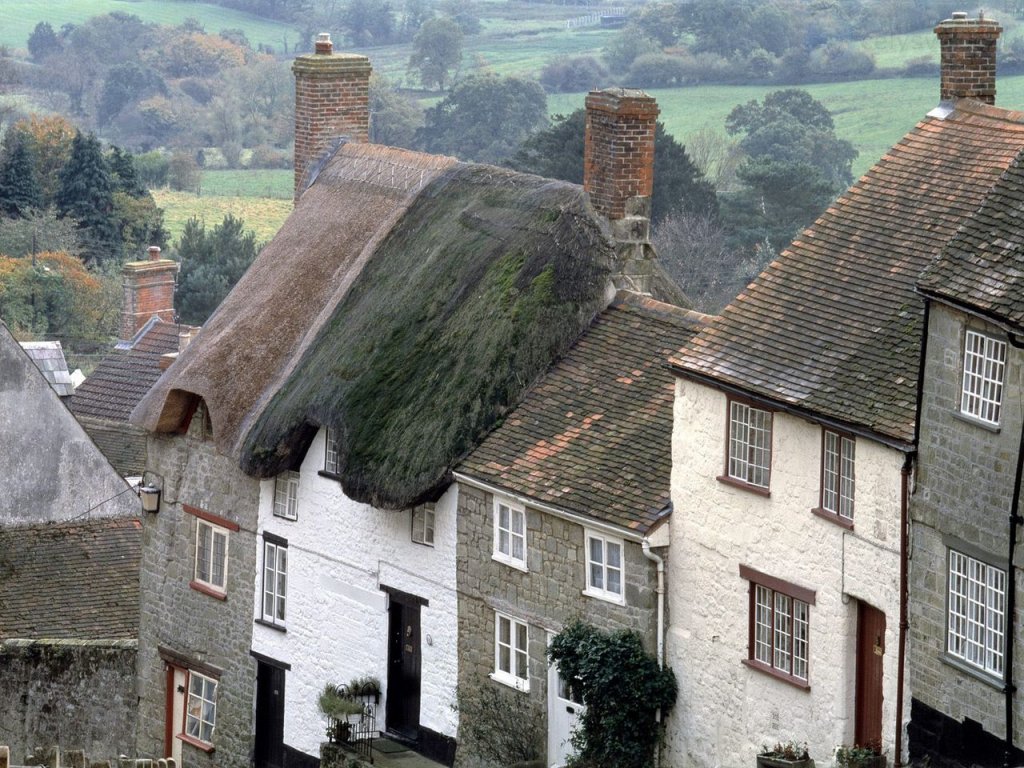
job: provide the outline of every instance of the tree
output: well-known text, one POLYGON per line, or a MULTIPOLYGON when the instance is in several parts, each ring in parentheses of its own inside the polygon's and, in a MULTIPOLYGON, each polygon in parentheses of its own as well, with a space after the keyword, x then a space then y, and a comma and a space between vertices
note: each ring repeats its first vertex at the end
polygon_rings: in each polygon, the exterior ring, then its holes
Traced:
POLYGON ((78 257, 82 251, 77 226, 73 220, 58 218, 55 210, 51 207, 43 209, 29 209, 18 218, 13 218, 0 216, 0 254, 15 258, 42 252, 56 252, 65 253, 78 257))
POLYGON ((39 63, 52 54, 58 53, 62 50, 63 46, 50 24, 46 22, 38 22, 27 40, 27 46, 31 57, 34 62, 39 63))
POLYGON ((70 157, 72 144, 76 133, 74 126, 65 118, 58 116, 49 116, 45 117, 33 114, 26 119, 16 122, 8 132, 22 134, 31 150, 35 165, 36 177, 42 192, 44 206, 52 203, 60 184, 60 172, 70 157))
POLYGON ((387 79, 373 72, 370 81, 369 91, 370 123, 370 141, 378 144, 410 148, 414 146, 416 131, 423 126, 424 118, 423 113, 414 100, 392 89, 387 79))
POLYGON ((348 0, 341 13, 341 21, 352 44, 361 47, 386 44, 393 39, 395 31, 395 14, 388 0, 348 0))
POLYGON ((119 238, 113 200, 114 185, 98 141, 94 135, 78 132, 72 144, 71 156, 60 174, 60 185, 55 200, 58 212, 63 217, 73 218, 78 223, 87 262, 99 264, 112 260, 119 260, 122 254, 121 242, 119 238))
POLYGON ((461 61, 463 33, 458 24, 449 18, 430 18, 418 30, 413 40, 413 51, 408 64, 408 70, 418 70, 420 80, 425 87, 435 86, 443 92, 453 70, 457 69, 461 61))
POLYGON ((0 213, 7 216, 20 217, 31 209, 42 206, 42 192, 36 177, 34 160, 25 135, 12 131, 5 142, 5 150, 0 160, 0 213))
POLYGON ((488 74, 469 77, 455 85, 444 99, 426 112, 424 127, 418 132, 417 139, 426 151, 451 154, 467 160, 495 163, 508 158, 528 135, 547 124, 547 106, 544 91, 536 81, 488 74))
MULTIPOLYGON (((717 216, 718 206, 714 189, 686 153, 686 149, 667 133, 662 123, 657 122, 655 136, 654 181, 652 196, 652 222, 657 223, 673 210, 682 209, 698 213, 709 212, 717 216)), ((551 126, 529 137, 507 163, 510 167, 548 177, 579 183, 583 183, 583 168, 585 129, 585 110, 579 109, 567 116, 557 116, 551 126)))
POLYGON ((442 0, 439 7, 441 13, 454 21, 460 28, 465 36, 470 36, 480 34, 482 27, 479 15, 479 10, 474 0, 442 0))
POLYGON ((168 91, 165 83, 158 73, 150 67, 135 61, 130 61, 114 65, 107 73, 97 107, 97 121, 100 126, 106 125, 126 106, 139 101, 144 98, 158 93, 166 96, 168 91))
POLYGON ((175 302, 181 321, 198 326, 204 323, 254 260, 260 248, 252 231, 245 231, 243 221, 229 214, 208 233, 204 224, 194 217, 187 222, 177 246, 177 253, 181 264, 175 302))
POLYGON ((542 69, 539 80, 547 92, 575 92, 586 91, 603 85, 608 77, 608 70, 592 56, 581 56, 579 57, 560 57, 550 60, 542 69))

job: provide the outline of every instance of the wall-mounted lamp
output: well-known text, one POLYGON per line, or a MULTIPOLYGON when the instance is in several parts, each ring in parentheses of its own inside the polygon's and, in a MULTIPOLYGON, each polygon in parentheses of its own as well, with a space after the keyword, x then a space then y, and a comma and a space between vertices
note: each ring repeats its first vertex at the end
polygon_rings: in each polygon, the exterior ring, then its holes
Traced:
POLYGON ((149 485, 143 485, 138 489, 143 511, 155 513, 159 512, 161 492, 159 488, 149 485))

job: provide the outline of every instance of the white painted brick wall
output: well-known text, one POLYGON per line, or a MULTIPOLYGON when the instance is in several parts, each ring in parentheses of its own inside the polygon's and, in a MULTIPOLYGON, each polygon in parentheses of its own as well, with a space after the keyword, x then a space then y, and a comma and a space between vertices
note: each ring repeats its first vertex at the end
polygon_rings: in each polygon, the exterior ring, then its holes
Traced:
MULTIPOLYGON (((325 736, 326 721, 316 703, 325 682, 343 684, 355 677, 374 675, 387 685, 388 624, 387 597, 379 588, 381 584, 422 597, 430 602, 421 609, 422 686, 420 724, 444 735, 455 736, 458 719, 455 713, 457 666, 457 611, 455 587, 456 489, 454 483, 435 508, 435 547, 411 543, 410 511, 383 511, 347 498, 337 481, 317 475, 323 469, 325 433, 322 429, 311 446, 301 468, 296 521, 273 516, 274 480, 262 482, 259 522, 260 532, 267 531, 288 539, 287 633, 254 624, 253 650, 290 665, 285 684, 285 743, 315 756, 325 736)), ((262 593, 262 541, 260 537, 254 616, 259 616, 262 593)), ((386 692, 378 708, 377 728, 384 729, 386 692)))
MULTIPOLYGON (((667 765, 701 767, 752 765, 761 744, 791 739, 808 742, 817 764, 828 764, 835 745, 853 742, 857 603, 852 597, 861 598, 886 613, 884 669, 883 742, 891 757, 894 746, 899 607, 898 600, 901 453, 865 439, 856 440, 855 531, 848 531, 810 513, 819 503, 821 426, 781 413, 774 413, 770 499, 717 481, 725 466, 726 396, 716 390, 680 379, 677 384, 673 446, 671 553, 668 577, 671 621, 667 639, 667 659, 679 678, 679 700, 669 719, 667 765), (739 563, 817 591, 810 615, 810 691, 802 690, 740 663, 748 657, 749 583, 739 576, 739 563)), ((909 719, 909 696, 904 720, 909 719)))

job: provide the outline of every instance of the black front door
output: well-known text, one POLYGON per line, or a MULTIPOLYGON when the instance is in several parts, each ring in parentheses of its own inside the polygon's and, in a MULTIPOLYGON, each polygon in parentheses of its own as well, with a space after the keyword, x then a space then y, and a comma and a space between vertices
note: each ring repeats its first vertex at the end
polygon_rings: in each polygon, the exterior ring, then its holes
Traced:
POLYGON ((255 768, 283 768, 284 762, 283 744, 284 722, 284 698, 285 670, 263 662, 258 662, 257 680, 254 754, 255 768))
POLYGON ((400 598, 392 593, 389 605, 389 658, 386 715, 386 726, 388 730, 409 739, 418 740, 421 687, 420 624, 420 605, 401 602, 400 598))

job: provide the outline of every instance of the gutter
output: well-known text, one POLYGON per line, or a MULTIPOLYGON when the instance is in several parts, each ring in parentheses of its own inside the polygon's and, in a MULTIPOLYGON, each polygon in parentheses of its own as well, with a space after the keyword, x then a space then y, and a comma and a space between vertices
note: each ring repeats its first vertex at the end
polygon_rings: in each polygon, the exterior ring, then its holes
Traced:
MULTIPOLYGON (((659 670, 664 669, 664 635, 665 571, 663 558, 652 552, 649 538, 645 536, 641 543, 643 553, 645 557, 655 563, 657 571, 657 658, 659 670)), ((658 768, 660 763, 660 747, 656 747, 654 757, 654 768, 658 768)), ((662 720, 662 714, 660 706, 655 713, 656 723, 661 724, 662 720)))
POLYGON ((899 768, 903 765, 903 730, 904 686, 906 659, 906 642, 909 625, 908 618, 908 604, 909 600, 908 579, 909 539, 909 480, 913 465, 913 454, 907 454, 901 472, 900 537, 899 613, 896 708, 895 755, 894 767, 899 768))

